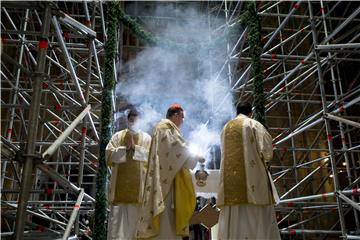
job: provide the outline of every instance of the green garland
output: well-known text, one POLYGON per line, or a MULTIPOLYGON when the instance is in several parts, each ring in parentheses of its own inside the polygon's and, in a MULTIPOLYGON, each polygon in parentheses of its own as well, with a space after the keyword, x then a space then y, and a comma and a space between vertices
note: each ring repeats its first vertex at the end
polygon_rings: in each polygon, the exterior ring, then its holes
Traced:
POLYGON ((256 10, 256 1, 247 1, 245 7, 245 12, 241 16, 241 24, 248 27, 248 38, 250 54, 252 67, 251 71, 254 78, 253 91, 253 103, 254 109, 253 113, 255 119, 264 125, 266 124, 265 117, 265 97, 263 89, 263 80, 264 78, 262 65, 260 59, 262 51, 261 42, 261 23, 260 18, 256 10))
POLYGON ((156 44, 160 41, 150 33, 146 31, 137 23, 135 19, 133 19, 124 12, 120 4, 117 4, 115 9, 118 20, 128 27, 134 32, 136 36, 151 46, 158 45, 156 44))
POLYGON ((112 104, 112 96, 115 85, 114 67, 113 63, 116 55, 116 51, 118 22, 116 12, 116 2, 109 2, 107 14, 108 14, 108 30, 107 34, 108 38, 105 45, 105 71, 104 84, 102 92, 101 130, 99 162, 96 180, 96 195, 94 229, 94 240, 107 240, 107 195, 106 191, 107 173, 107 169, 105 155, 105 150, 107 145, 111 138, 113 117, 112 104))
MULTIPOLYGON (((168 39, 164 39, 156 37, 151 33, 143 29, 143 28, 137 21, 126 14, 118 3, 116 6, 116 13, 118 20, 130 29, 135 35, 137 37, 143 41, 150 46, 158 46, 167 49, 171 50, 176 49, 177 51, 181 50, 181 51, 193 54, 194 52, 198 52, 199 49, 209 50, 220 44, 221 42, 225 43, 226 37, 224 36, 219 36, 215 39, 208 43, 201 41, 197 42, 193 42, 189 44, 175 42, 168 39)), ((230 30, 226 31, 224 35, 228 36, 232 34, 237 34, 239 22, 231 26, 230 30)))

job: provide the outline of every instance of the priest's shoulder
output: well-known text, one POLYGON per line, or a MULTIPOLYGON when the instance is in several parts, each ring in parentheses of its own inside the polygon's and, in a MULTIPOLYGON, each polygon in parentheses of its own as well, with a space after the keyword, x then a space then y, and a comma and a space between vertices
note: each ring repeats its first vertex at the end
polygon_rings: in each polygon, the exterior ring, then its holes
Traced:
POLYGON ((249 123, 251 126, 252 127, 256 128, 265 129, 264 125, 262 124, 258 121, 254 119, 249 118, 249 123))
POLYGON ((225 124, 224 128, 226 128, 234 126, 239 124, 239 123, 244 121, 245 120, 237 117, 235 118, 230 120, 225 124))
POLYGON ((118 131, 111 137, 113 138, 119 136, 121 136, 121 134, 125 133, 129 130, 128 129, 125 129, 118 131))
POLYGON ((166 122, 162 122, 164 121, 161 122, 156 125, 156 129, 171 129, 172 128, 171 124, 170 124, 166 122))

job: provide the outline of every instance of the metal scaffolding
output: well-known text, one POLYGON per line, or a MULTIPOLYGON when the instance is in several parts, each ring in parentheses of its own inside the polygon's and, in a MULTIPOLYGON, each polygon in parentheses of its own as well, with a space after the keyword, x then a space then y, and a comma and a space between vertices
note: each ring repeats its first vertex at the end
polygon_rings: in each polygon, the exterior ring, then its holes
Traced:
MULTIPOLYGON (((20 239, 43 236, 66 239, 82 235, 90 236, 89 225, 93 214, 100 120, 104 43, 106 39, 106 22, 103 2, 67 2, 2 2, 1 11, 1 180, 1 237, 14 237, 20 239)), ((284 239, 328 238, 359 239, 360 231, 359 214, 360 176, 360 107, 360 57, 360 5, 356 2, 336 1, 300 1, 296 2, 276 1, 257 1, 258 12, 262 19, 262 30, 264 82, 267 124, 274 141, 274 158, 270 169, 281 200, 276 209, 278 224, 284 239)), ((209 28, 213 29, 214 36, 228 32, 223 57, 208 61, 223 61, 221 69, 214 69, 210 74, 230 85, 232 95, 240 101, 252 99, 253 76, 249 73, 251 68, 246 26, 234 34, 233 28, 238 26, 239 17, 244 10, 244 1, 197 2, 198 8, 208 15, 209 28), (219 17, 225 21, 221 26, 211 24, 219 17)), ((140 51, 145 47, 138 38, 134 42, 125 25, 119 31, 119 58, 126 63, 134 54, 134 48, 140 51)), ((145 22, 150 16, 142 16, 136 12, 129 13, 145 22)), ((188 4, 185 2, 174 2, 172 4, 188 4)), ((218 107, 224 102, 218 98, 218 107)), ((128 3, 123 1, 125 11, 128 3)), ((134 2, 139 6, 145 2, 134 2)), ((170 21, 164 17, 160 21, 170 21)))
MULTIPOLYGON (((358 84, 359 33, 357 25, 360 6, 351 2, 300 1, 291 3, 275 2, 262 2, 257 5, 262 19, 263 52, 262 57, 265 77, 264 84, 267 99, 266 114, 269 129, 274 139, 275 157, 272 164, 272 174, 281 199, 280 203, 276 208, 279 227, 283 237, 308 239, 307 235, 320 238, 342 237, 351 239, 359 235, 359 187, 358 183, 359 165, 359 114, 355 109, 359 109, 358 84)), ((242 96, 241 100, 250 98, 252 78, 236 90, 246 92, 248 96, 242 96)), ((236 57, 241 61, 248 50, 245 43, 244 49, 236 57)))
MULTIPOLYGON (((293 2, 261 2, 257 3, 258 12, 262 19, 262 36, 263 52, 261 58, 265 75, 264 84, 266 99, 266 115, 268 127, 273 138, 275 156, 272 162, 271 171, 281 200, 276 209, 278 224, 283 238, 300 239, 314 238, 316 239, 335 238, 355 239, 360 237, 359 220, 359 167, 360 163, 359 146, 359 103, 359 75, 360 36, 358 27, 360 8, 360 4, 352 2, 303 1, 293 2)), ((238 101, 252 100, 253 77, 249 73, 250 66, 249 47, 247 41, 242 41, 243 35, 247 30, 246 25, 243 30, 227 49, 227 57, 223 68, 216 75, 220 76, 222 71, 227 73, 223 81, 228 81, 238 101)), ((231 28, 237 21, 243 9, 243 2, 224 1, 220 4, 213 3, 211 12, 224 12, 226 23, 224 27, 231 28)))
POLYGON ((67 239, 71 236, 88 234, 88 225, 94 206, 94 185, 97 162, 99 118, 101 104, 102 70, 100 62, 103 58, 104 44, 104 24, 102 2, 2 2, 1 16, 1 71, 2 147, 1 174, 2 200, 2 237, 11 236, 16 239, 39 238, 60 238, 67 239))

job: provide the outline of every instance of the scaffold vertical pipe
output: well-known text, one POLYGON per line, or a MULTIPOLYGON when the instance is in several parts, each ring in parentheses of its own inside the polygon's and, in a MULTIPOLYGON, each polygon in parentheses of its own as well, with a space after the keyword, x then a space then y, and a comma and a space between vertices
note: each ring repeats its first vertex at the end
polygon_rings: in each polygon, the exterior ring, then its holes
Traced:
MULTIPOLYGON (((308 3, 310 18, 312 33, 314 49, 314 53, 316 58, 320 89, 323 111, 325 114, 328 113, 328 108, 327 108, 325 92, 324 81, 323 75, 320 62, 319 52, 315 48, 318 43, 316 30, 314 21, 312 5, 312 1, 308 0, 308 3)), ((332 135, 330 123, 328 119, 325 119, 325 126, 327 137, 328 137, 329 157, 333 174, 334 190, 336 192, 340 190, 339 182, 336 164, 334 152, 333 140, 332 135)), ((339 217, 342 235, 346 240, 346 227, 345 223, 343 207, 341 198, 338 196, 336 196, 339 217)))
POLYGON ((49 29, 50 29, 51 11, 49 5, 46 5, 43 24, 41 32, 41 40, 39 41, 36 71, 34 79, 33 91, 29 116, 28 137, 25 160, 21 182, 21 191, 18 202, 18 207, 16 216, 15 239, 19 240, 23 239, 24 227, 26 216, 27 201, 28 201, 33 180, 33 176, 35 169, 34 155, 35 153, 35 147, 38 125, 38 118, 40 109, 41 95, 42 87, 41 87, 45 71, 47 50, 49 29))
MULTIPOLYGON (((346 166, 346 170, 348 182, 350 185, 352 182, 350 167, 350 164, 348 150, 346 143, 345 132, 344 130, 345 128, 344 124, 340 121, 338 121, 341 137, 342 148, 344 151, 344 157, 346 166)), ((330 64, 330 68, 331 78, 334 94, 336 103, 337 103, 337 108, 341 108, 341 102, 340 104, 336 83, 338 80, 339 84, 341 84, 339 79, 337 80, 336 81, 334 66, 333 64, 330 64)), ((328 36, 327 24, 326 22, 325 15, 324 11, 320 11, 322 12, 322 17, 325 36, 326 39, 328 36)), ((356 228, 359 229, 359 218, 358 213, 354 208, 353 210, 356 228)), ((333 58, 332 54, 329 51, 327 55, 328 55, 329 59, 333 58)), ((324 9, 323 1, 321 0, 320 3, 321 8, 324 9)), ((352 200, 355 201, 355 197, 351 196, 352 200)), ((330 43, 326 43, 327 46, 330 43)), ((334 64, 337 64, 336 60, 334 64)))

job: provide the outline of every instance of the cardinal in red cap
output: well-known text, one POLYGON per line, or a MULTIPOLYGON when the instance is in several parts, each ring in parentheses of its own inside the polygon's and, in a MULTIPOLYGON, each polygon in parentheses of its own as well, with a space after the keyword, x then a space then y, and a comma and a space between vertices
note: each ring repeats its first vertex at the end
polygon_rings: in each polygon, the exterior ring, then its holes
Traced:
POLYGON ((184 118, 184 111, 181 105, 177 103, 172 103, 174 104, 171 104, 167 111, 166 118, 172 122, 179 128, 180 128, 183 122, 184 118))
POLYGON ((180 104, 175 103, 170 105, 166 115, 166 119, 162 119, 155 127, 150 149, 143 203, 138 222, 137 233, 137 238, 146 238, 155 237, 159 239, 182 239, 182 237, 189 235, 188 225, 195 208, 196 198, 191 175, 189 170, 194 168, 198 162, 205 162, 203 157, 191 155, 187 145, 184 140, 179 129, 183 122, 184 118, 184 110, 180 104))

